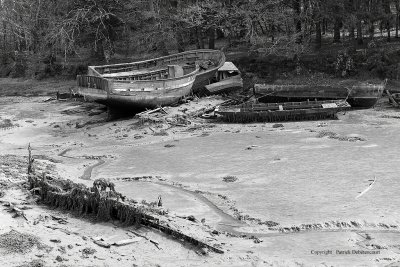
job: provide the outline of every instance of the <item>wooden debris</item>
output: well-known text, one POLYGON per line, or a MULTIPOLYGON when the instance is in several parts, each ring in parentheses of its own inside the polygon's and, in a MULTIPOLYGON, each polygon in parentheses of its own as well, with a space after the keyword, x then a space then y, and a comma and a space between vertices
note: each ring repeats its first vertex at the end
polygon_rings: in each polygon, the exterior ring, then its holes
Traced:
POLYGON ((138 242, 143 238, 137 238, 133 239, 127 239, 118 241, 113 243, 113 245, 120 246, 128 245, 136 242, 138 242))
POLYGON ((137 113, 136 116, 137 116, 141 117, 139 116, 149 115, 153 113, 157 112, 161 110, 164 112, 166 111, 164 110, 160 107, 152 110, 147 110, 140 113, 137 113))
POLYGON ((391 106, 392 105, 395 107, 399 107, 399 103, 397 103, 397 102, 393 97, 391 93, 390 94, 389 90, 385 90, 387 95, 388 95, 391 106))
POLYGON ((157 249, 161 250, 160 246, 159 248, 159 243, 153 240, 148 240, 157 247, 157 249))
POLYGON ((56 221, 61 224, 66 224, 69 222, 65 221, 67 220, 60 217, 58 217, 51 215, 52 219, 56 221))
POLYGON ((2 205, 8 207, 8 212, 12 213, 14 212, 13 216, 11 217, 15 218, 20 216, 24 218, 27 221, 29 221, 26 216, 24 212, 19 208, 14 205, 10 202, 4 204, 2 205))
POLYGON ((110 248, 111 246, 112 245, 104 241, 100 240, 94 240, 93 242, 98 245, 105 248, 110 248))

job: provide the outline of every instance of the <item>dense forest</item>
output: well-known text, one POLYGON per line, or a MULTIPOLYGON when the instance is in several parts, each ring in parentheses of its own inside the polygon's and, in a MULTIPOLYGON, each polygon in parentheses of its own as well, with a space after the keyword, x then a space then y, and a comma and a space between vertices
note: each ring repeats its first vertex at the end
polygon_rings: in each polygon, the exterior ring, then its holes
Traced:
POLYGON ((73 75, 83 70, 87 64, 123 61, 138 55, 149 53, 160 55, 197 48, 215 48, 217 42, 223 43, 218 48, 228 49, 237 46, 243 46, 250 50, 262 52, 266 54, 287 54, 296 55, 309 51, 318 51, 331 44, 340 43, 353 48, 375 47, 377 39, 392 42, 399 37, 399 27, 400 1, 388 0, 337 0, 333 1, 309 0, 136 0, 1 0, 1 37, 0 41, 1 53, 1 63, 0 75, 15 77, 21 76, 36 77, 59 74, 63 72, 73 75))

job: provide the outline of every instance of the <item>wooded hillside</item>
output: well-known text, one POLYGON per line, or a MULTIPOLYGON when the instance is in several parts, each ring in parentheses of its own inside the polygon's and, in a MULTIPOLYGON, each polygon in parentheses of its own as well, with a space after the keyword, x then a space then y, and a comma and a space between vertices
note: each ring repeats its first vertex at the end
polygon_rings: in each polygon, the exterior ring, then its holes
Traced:
POLYGON ((388 43, 399 37, 399 23, 400 1, 386 0, 337 0, 333 1, 309 0, 117 0, 2 0, 0 13, 1 25, 1 64, 0 75, 15 77, 21 76, 38 78, 64 73, 72 76, 85 70, 87 64, 123 61, 148 53, 161 55, 196 48, 214 48, 218 40, 223 40, 223 45, 226 49, 241 44, 252 50, 262 51, 267 54, 286 55, 296 55, 321 49, 327 44, 343 42, 349 47, 376 47, 375 38, 384 37, 388 43))

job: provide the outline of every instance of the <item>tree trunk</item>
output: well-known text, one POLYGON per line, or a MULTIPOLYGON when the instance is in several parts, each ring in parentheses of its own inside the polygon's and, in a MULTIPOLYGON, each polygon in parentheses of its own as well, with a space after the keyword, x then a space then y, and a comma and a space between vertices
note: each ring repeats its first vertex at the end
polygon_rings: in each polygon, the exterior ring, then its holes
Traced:
POLYGON ((293 8, 295 12, 295 21, 294 19, 295 27, 296 39, 296 43, 302 43, 302 26, 300 18, 301 12, 301 0, 293 0, 293 8))
POLYGON ((164 56, 169 55, 169 54, 166 44, 164 40, 161 40, 158 44, 158 50, 159 50, 161 55, 164 56))
POLYGON ((214 28, 210 28, 208 31, 209 42, 208 47, 209 45, 209 49, 215 49, 215 30, 214 28))
POLYGON ((3 20, 3 51, 6 52, 8 47, 7 46, 7 29, 5 20, 3 20))
POLYGON ((321 48, 322 44, 322 37, 321 22, 319 21, 317 21, 315 25, 316 31, 316 46, 317 48, 321 48))
POLYGON ((225 36, 224 37, 224 33, 221 29, 217 29, 216 31, 217 39, 224 38, 225 36))
POLYGON ((154 0, 148 0, 149 10, 150 12, 154 12, 154 0))
POLYGON ((130 37, 129 30, 127 29, 125 29, 126 33, 125 40, 125 53, 126 57, 128 57, 130 53, 130 37))
POLYGON ((357 43, 360 45, 364 44, 363 43, 362 25, 360 20, 358 20, 357 23, 357 43))
POLYGON ((334 43, 340 42, 341 34, 340 35, 341 22, 339 18, 335 18, 334 27, 334 43))
POLYGON ((200 49, 204 49, 204 43, 202 34, 201 30, 197 27, 196 29, 197 41, 197 48, 200 49))
POLYGON ((263 25, 262 27, 262 24, 258 19, 257 22, 261 30, 261 32, 264 36, 266 34, 266 30, 265 32, 263 25))
POLYGON ((374 37, 374 33, 375 29, 374 22, 372 21, 370 21, 369 32, 369 38, 372 40, 374 37))
POLYGON ((385 22, 385 26, 387 33, 387 41, 390 42, 391 40, 391 31, 390 33, 391 27, 391 9, 390 4, 391 6, 391 0, 383 0, 383 6, 385 14, 386 15, 384 20, 385 22))
POLYGON ((273 24, 270 25, 271 37, 271 41, 274 42, 275 38, 275 25, 273 24))
POLYGON ((399 1, 395 1, 396 13, 396 18, 395 23, 396 23, 395 27, 396 25, 396 30, 395 37, 398 38, 399 36, 398 32, 399 30, 399 23, 400 25, 399 19, 400 21, 399 13, 400 9, 400 5, 399 1))
POLYGON ((178 53, 179 52, 184 52, 185 50, 185 44, 183 36, 183 34, 179 29, 176 34, 177 42, 178 53))
POLYGON ((349 36, 350 40, 354 40, 355 38, 355 29, 352 25, 352 27, 350 27, 349 32, 349 36))

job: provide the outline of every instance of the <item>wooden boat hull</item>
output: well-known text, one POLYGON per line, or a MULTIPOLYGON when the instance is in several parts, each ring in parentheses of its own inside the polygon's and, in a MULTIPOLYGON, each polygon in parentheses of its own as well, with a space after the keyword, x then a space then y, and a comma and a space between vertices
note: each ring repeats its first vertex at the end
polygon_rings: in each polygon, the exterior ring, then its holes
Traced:
POLYGON ((384 85, 368 85, 356 85, 348 87, 318 86, 296 85, 255 85, 254 90, 254 94, 264 95, 258 99, 262 102, 270 103, 281 102, 295 101, 318 100, 329 100, 346 99, 352 107, 367 108, 373 107, 381 96, 384 90, 384 85))
POLYGON ((103 104, 115 109, 120 109, 136 111, 142 110, 146 108, 152 108, 169 105, 176 103, 182 98, 190 94, 195 80, 195 75, 198 70, 192 73, 193 74, 178 78, 165 80, 121 81, 115 81, 93 76, 78 76, 78 94, 83 95, 86 100, 93 101, 103 104))
POLYGON ((298 102, 276 103, 268 103, 244 104, 236 106, 216 108, 215 113, 222 116, 223 119, 228 122, 242 123, 251 122, 267 122, 286 121, 309 120, 334 119, 337 113, 350 108, 350 104, 343 100, 337 101, 314 101, 298 102))
POLYGON ((138 92, 132 93, 128 95, 116 94, 107 94, 107 92, 98 89, 80 88, 78 89, 78 93, 84 96, 86 100, 91 101, 97 102, 103 104, 112 108, 121 109, 127 109, 131 110, 136 111, 142 110, 148 108, 155 108, 159 106, 165 106, 174 104, 178 102, 181 98, 190 94, 191 92, 191 86, 186 86, 181 88, 170 90, 166 93, 164 92, 138 92))

